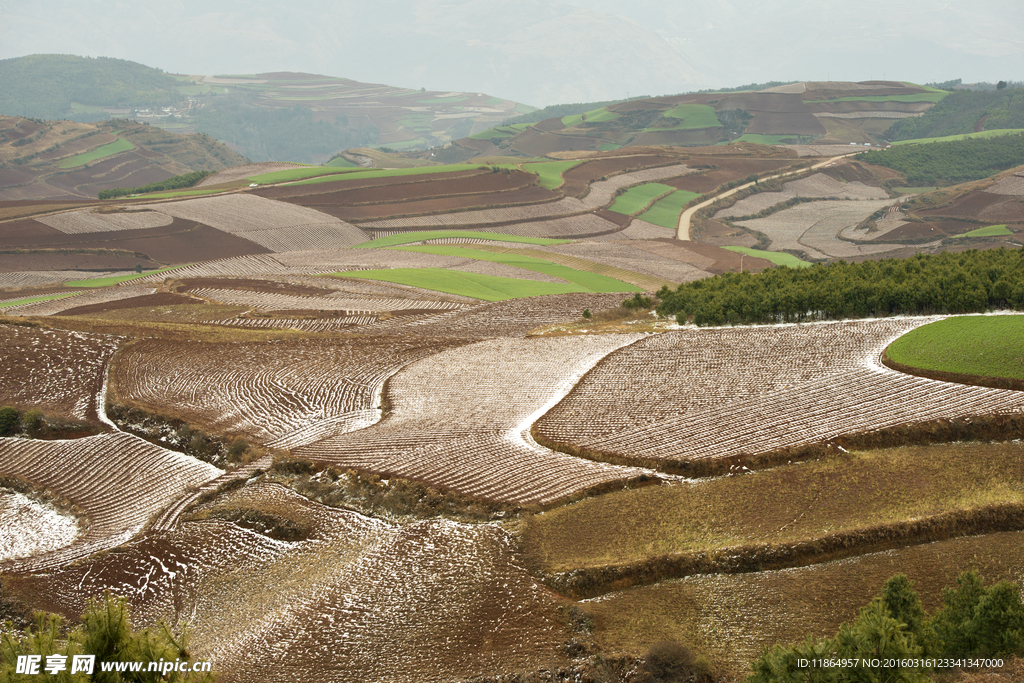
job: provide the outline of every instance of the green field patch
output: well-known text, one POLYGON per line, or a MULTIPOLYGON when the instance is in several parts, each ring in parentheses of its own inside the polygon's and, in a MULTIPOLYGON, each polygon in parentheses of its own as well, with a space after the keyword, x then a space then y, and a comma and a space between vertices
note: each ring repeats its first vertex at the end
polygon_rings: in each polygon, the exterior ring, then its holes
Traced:
POLYGON ((182 264, 158 269, 141 273, 133 273, 124 275, 65 282, 64 285, 69 287, 84 288, 96 288, 114 285, 134 280, 152 275, 167 272, 193 264, 182 264))
POLYGON ((652 558, 682 554, 711 554, 721 550, 755 546, 804 544, 838 533, 857 535, 884 525, 908 523, 956 511, 979 510, 992 505, 1024 503, 1024 444, 983 444, 971 443, 851 452, 840 457, 783 466, 738 476, 613 492, 530 517, 523 535, 524 549, 531 562, 549 573, 631 564, 652 558))
POLYGON ((246 178, 247 181, 262 184, 270 184, 295 181, 329 175, 350 173, 352 168, 359 169, 358 165, 348 166, 349 167, 327 166, 306 166, 302 168, 287 169, 265 173, 246 178))
POLYGON ((722 126, 713 107, 707 105, 691 103, 683 103, 663 113, 663 117, 682 120, 677 124, 671 127, 678 129, 696 129, 718 127, 722 126))
POLYGON ((904 366, 935 372, 1017 380, 1024 380, 1024 315, 997 315, 993 316, 958 316, 930 323, 901 336, 886 349, 886 357, 904 366))
POLYGON ((568 283, 551 283, 501 277, 436 268, 398 268, 394 269, 373 270, 333 273, 334 277, 357 278, 383 281, 489 301, 502 301, 510 299, 556 294, 586 292, 585 288, 568 283))
POLYGON ((698 193, 682 190, 678 190, 654 203, 650 209, 638 216, 639 219, 664 227, 673 229, 677 228, 680 214, 685 204, 700 196, 698 193))
POLYGON ((737 246, 725 246, 724 249, 758 258, 766 259, 777 265, 795 268, 805 268, 810 267, 814 264, 802 260, 788 253, 754 249, 752 248, 737 246))
POLYGON ((919 102, 930 102, 937 103, 950 94, 946 91, 933 91, 931 92, 897 95, 863 96, 852 96, 830 99, 804 100, 804 104, 817 103, 843 102, 850 101, 885 102, 890 101, 914 103, 919 102))
POLYGON ((636 286, 610 277, 591 272, 583 271, 538 258, 511 253, 498 253, 463 247, 438 245, 433 246, 395 247, 393 249, 459 257, 500 263, 556 277, 582 288, 582 291, 598 293, 627 292, 639 292, 644 290, 636 286))
POLYGON ((612 121, 620 118, 620 115, 607 109, 605 106, 597 109, 580 114, 566 116, 561 119, 564 126, 569 127, 578 125, 584 122, 591 123, 596 123, 612 121))
MULTIPOLYGON (((344 180, 429 174, 479 169, 482 167, 478 164, 453 164, 449 165, 429 166, 389 169, 364 169, 360 170, 354 169, 346 172, 324 177, 312 178, 295 182, 296 185, 316 184, 326 182, 336 182, 344 180)), ((514 165, 502 165, 502 167, 516 168, 514 165)))
POLYGON ((721 142, 716 144, 729 144, 739 142, 747 142, 766 145, 774 145, 791 143, 794 141, 809 142, 814 136, 780 135, 774 135, 745 133, 741 136, 730 141, 721 142))
POLYGON ((397 234, 375 239, 367 242, 356 245, 351 248, 381 248, 402 245, 427 240, 449 238, 482 239, 516 243, 543 245, 563 244, 572 241, 546 238, 538 238, 508 235, 477 231, 441 230, 437 231, 420 231, 397 234))
POLYGON ((493 128, 468 136, 470 139, 481 140, 488 140, 498 138, 505 138, 510 137, 513 133, 503 130, 499 127, 493 128))
POLYGON ((631 188, 617 196, 610 208, 611 211, 625 215, 632 215, 643 210, 657 198, 676 191, 676 188, 659 183, 647 183, 631 188))
POLYGON ((946 142, 963 140, 968 139, 983 139, 1024 133, 1024 129, 1001 129, 961 134, 930 138, 922 138, 892 142, 893 146, 912 144, 924 144, 936 142, 946 142))
POLYGON ((958 235, 952 236, 953 239, 969 237, 976 237, 999 236, 1012 235, 1013 231, 1008 228, 1006 224, 1000 224, 998 225, 993 225, 980 228, 958 235))
POLYGON ((87 163, 123 152, 135 149, 135 145, 126 139, 119 138, 113 142, 101 146, 93 150, 76 155, 60 161, 56 164, 58 168, 65 169, 83 165, 87 163))
POLYGON ((168 198, 187 196, 199 196, 204 195, 217 194, 226 191, 223 189, 190 189, 188 190, 182 190, 163 192, 157 192, 139 195, 131 195, 141 198, 151 199, 168 198))
POLYGON ((563 182, 562 174, 566 171, 582 163, 582 160, 571 160, 569 161, 553 161, 537 163, 527 163, 522 166, 523 170, 528 172, 537 174, 539 178, 538 183, 543 187, 547 189, 554 189, 560 186, 563 182))
POLYGON ((447 97, 416 100, 420 104, 454 104, 463 102, 468 100, 469 97, 457 97, 447 97))
POLYGON ((42 296, 29 297, 12 301, 0 302, 0 308, 5 308, 22 305, 65 298, 73 295, 76 293, 60 293, 62 294, 40 295, 42 296))

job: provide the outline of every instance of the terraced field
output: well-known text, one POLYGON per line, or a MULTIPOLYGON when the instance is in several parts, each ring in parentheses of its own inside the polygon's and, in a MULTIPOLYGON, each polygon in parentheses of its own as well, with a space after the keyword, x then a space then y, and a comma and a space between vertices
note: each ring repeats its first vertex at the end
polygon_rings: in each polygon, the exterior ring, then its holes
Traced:
POLYGON ((641 338, 637 335, 605 336, 514 340, 499 339, 445 351, 411 365, 391 381, 386 395, 392 410, 385 420, 365 430, 324 440, 298 450, 302 456, 344 467, 354 467, 422 481, 473 496, 519 504, 548 503, 603 483, 639 476, 640 471, 581 460, 537 446, 528 434, 533 420, 569 390, 577 378, 608 352, 641 338))
POLYGON ((1020 392, 967 386, 923 379, 892 371, 878 364, 879 354, 892 339, 932 319, 891 319, 877 321, 710 331, 710 335, 690 331, 673 332, 609 357, 534 428, 537 438, 598 457, 670 469, 719 468, 731 456, 759 456, 816 444, 830 443, 840 437, 911 424, 1000 413, 1024 413, 1024 397, 1020 392), (758 359, 758 373, 749 372, 751 359, 758 359), (704 377, 693 383, 694 369, 704 377), (721 425, 733 426, 723 433, 721 425))
POLYGON ((378 397, 385 379, 403 366, 446 347, 446 343, 345 341, 306 341, 272 344, 254 343, 208 344, 146 340, 134 344, 121 354, 111 373, 119 400, 162 414, 169 410, 191 422, 197 422, 218 433, 243 436, 281 448, 291 448, 325 438, 330 435, 367 426, 378 419, 378 397))
POLYGON ((76 440, 51 442, 4 438, 0 439, 0 474, 22 478, 56 493, 83 511, 86 520, 85 529, 70 545, 45 553, 11 561, 3 566, 5 571, 22 571, 58 567, 100 551, 121 545, 139 532, 152 515, 184 494, 188 488, 202 483, 222 473, 217 468, 184 455, 155 446, 137 437, 122 433, 111 433, 76 440))

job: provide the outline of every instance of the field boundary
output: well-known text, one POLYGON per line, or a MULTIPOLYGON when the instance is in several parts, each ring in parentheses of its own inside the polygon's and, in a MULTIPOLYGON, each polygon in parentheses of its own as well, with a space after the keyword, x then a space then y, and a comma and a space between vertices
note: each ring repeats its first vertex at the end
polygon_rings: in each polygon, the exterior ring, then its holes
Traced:
POLYGON ((720 548, 711 552, 697 552, 658 556, 627 564, 590 568, 581 568, 554 574, 540 573, 541 579, 553 590, 576 599, 595 597, 610 592, 698 574, 736 574, 801 567, 894 549, 960 537, 1024 529, 1024 503, 1005 503, 966 510, 958 510, 924 518, 836 533, 791 544, 756 544, 720 548))
POLYGON ((881 363, 889 368, 906 374, 937 380, 962 384, 987 387, 991 388, 1024 391, 1024 380, 1000 377, 968 374, 926 369, 902 364, 891 359, 887 354, 888 348, 881 355, 881 363))
POLYGON ((1007 441, 1024 437, 1024 414, 975 415, 899 425, 881 430, 840 435, 823 442, 761 453, 742 453, 731 456, 688 460, 628 457, 620 454, 557 441, 539 433, 535 424, 531 429, 531 434, 537 443, 550 449, 578 457, 618 465, 640 467, 665 473, 697 478, 723 476, 745 468, 751 470, 766 469, 790 462, 814 460, 837 455, 844 450, 866 450, 911 445, 951 443, 957 441, 1007 441))

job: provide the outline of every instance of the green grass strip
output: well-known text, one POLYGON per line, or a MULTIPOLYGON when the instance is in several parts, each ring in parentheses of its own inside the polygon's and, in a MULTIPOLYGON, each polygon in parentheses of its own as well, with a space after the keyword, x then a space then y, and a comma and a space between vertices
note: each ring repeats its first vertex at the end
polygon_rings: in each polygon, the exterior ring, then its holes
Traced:
POLYGON ((184 264, 182 265, 171 266, 152 271, 140 273, 136 273, 120 276, 115 276, 65 282, 65 286, 71 287, 96 288, 110 286, 156 274, 163 273, 193 264, 184 264))
POLYGON ((113 142, 101 146, 93 150, 70 157, 61 161, 56 164, 58 168, 65 169, 82 165, 96 160, 114 155, 118 153, 135 149, 135 145, 126 139, 119 138, 113 142))
POLYGON ((280 170, 257 175, 245 178, 247 181, 262 184, 269 184, 302 180, 313 177, 352 173, 352 168, 359 169, 356 165, 347 167, 308 166, 300 168, 280 170))
POLYGON ((738 253, 768 260, 777 265, 796 268, 805 268, 810 267, 814 264, 802 260, 788 253, 767 251, 737 246, 726 246, 724 249, 738 253))
POLYGON ((722 126, 713 107, 708 105, 689 103, 683 103, 664 113, 663 117, 669 118, 682 119, 682 123, 672 127, 676 129, 696 129, 716 127, 722 126))
POLYGON ((697 193, 683 190, 678 190, 655 202, 650 209, 638 216, 639 219, 664 227, 673 229, 677 228, 680 214, 685 204, 701 195, 697 193))
POLYGON ((925 138, 897 141, 892 143, 893 146, 912 144, 924 144, 936 142, 945 142, 969 139, 998 137, 1009 135, 1024 133, 1024 129, 998 129, 971 133, 929 138, 925 138))
POLYGON ((335 277, 358 278, 383 281, 469 297, 489 301, 501 301, 511 299, 555 294, 587 292, 586 288, 567 283, 551 283, 501 277, 436 268, 398 268, 397 269, 375 270, 333 273, 335 277))
POLYGON ((137 195, 130 195, 134 197, 151 199, 158 198, 169 198, 185 196, 197 196, 215 194, 227 191, 223 189, 191 189, 189 190, 182 190, 163 192, 159 192, 137 195))
POLYGON ((427 240, 448 238, 485 239, 498 241, 542 245, 565 244, 572 240, 527 237, 476 231, 440 230, 438 231, 420 231, 397 234, 376 239, 356 245, 351 248, 383 248, 427 240))
POLYGON ((980 228, 958 235, 952 236, 952 238, 978 237, 1010 235, 1014 233, 1008 228, 1006 224, 1000 224, 998 225, 993 225, 980 228))
POLYGON ((469 136, 470 139, 479 140, 487 140, 497 138, 504 138, 509 137, 514 133, 495 127, 497 128, 491 128, 469 136))
POLYGON ((659 183, 647 183, 630 189, 618 196, 610 207, 611 211, 625 215, 632 215, 645 209, 654 200, 662 195, 674 192, 676 188, 659 183))
POLYGON ((564 182, 562 174, 566 171, 582 163, 582 160, 571 160, 569 161, 558 161, 534 163, 527 163, 522 166, 523 170, 528 172, 537 174, 539 178, 538 183, 543 187, 547 189, 554 189, 560 186, 564 182))
POLYGON ((618 119, 620 115, 607 109, 607 107, 602 107, 582 114, 570 115, 562 118, 562 122, 564 126, 569 127, 578 125, 583 122, 592 123, 606 122, 618 119))
POLYGON ((889 101, 917 103, 918 102, 939 102, 950 93, 946 91, 930 92, 887 96, 883 95, 879 96, 852 96, 830 99, 808 100, 804 100, 804 104, 813 103, 823 103, 852 101, 885 102, 889 101))
POLYGON ((44 295, 4 302, 0 302, 0 308, 5 308, 27 304, 53 300, 69 297, 74 295, 76 293, 61 293, 63 294, 44 295))
MULTIPOLYGON (((359 171, 354 170, 325 177, 297 181, 296 185, 316 184, 326 182, 336 182, 346 180, 385 177, 395 177, 453 172, 479 169, 484 167, 479 164, 454 164, 448 165, 390 169, 368 169, 359 171)), ((502 164, 501 168, 516 168, 514 164, 502 164)))
POLYGON ((917 328, 894 341, 886 351, 887 356, 897 363, 927 370, 992 377, 1024 379, 1024 315, 999 315, 995 316, 959 316, 945 319, 917 328))
POLYGON ((639 292, 644 290, 636 286, 610 277, 590 272, 577 270, 570 267, 537 258, 510 253, 498 253, 463 247, 439 245, 433 246, 393 247, 397 250, 409 251, 467 258, 504 264, 556 277, 581 287, 585 291, 597 293, 630 292, 639 292))

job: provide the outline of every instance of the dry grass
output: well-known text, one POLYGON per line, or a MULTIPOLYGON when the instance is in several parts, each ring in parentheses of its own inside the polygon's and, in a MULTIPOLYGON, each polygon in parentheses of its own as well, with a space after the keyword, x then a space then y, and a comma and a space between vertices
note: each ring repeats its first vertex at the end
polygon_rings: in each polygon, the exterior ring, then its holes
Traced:
POLYGON ((855 453, 823 461, 789 465, 741 476, 612 493, 531 518, 524 533, 525 549, 532 562, 548 573, 567 572, 574 569, 626 564, 664 555, 706 553, 730 547, 758 544, 791 544, 882 525, 917 520, 958 510, 970 510, 992 505, 1024 503, 1024 444, 1010 443, 910 447, 855 453))
POLYGON ((749 672, 749 664, 766 644, 801 642, 808 633, 820 637, 833 636, 842 622, 850 622, 893 574, 907 573, 930 613, 941 604, 941 588, 952 586, 960 572, 976 568, 990 581, 1008 579, 1020 582, 1024 565, 1024 533, 1008 532, 950 540, 862 556, 854 559, 780 571, 695 576, 644 587, 633 588, 581 604, 595 617, 594 638, 608 652, 638 652, 663 639, 689 643, 736 675, 749 672))

